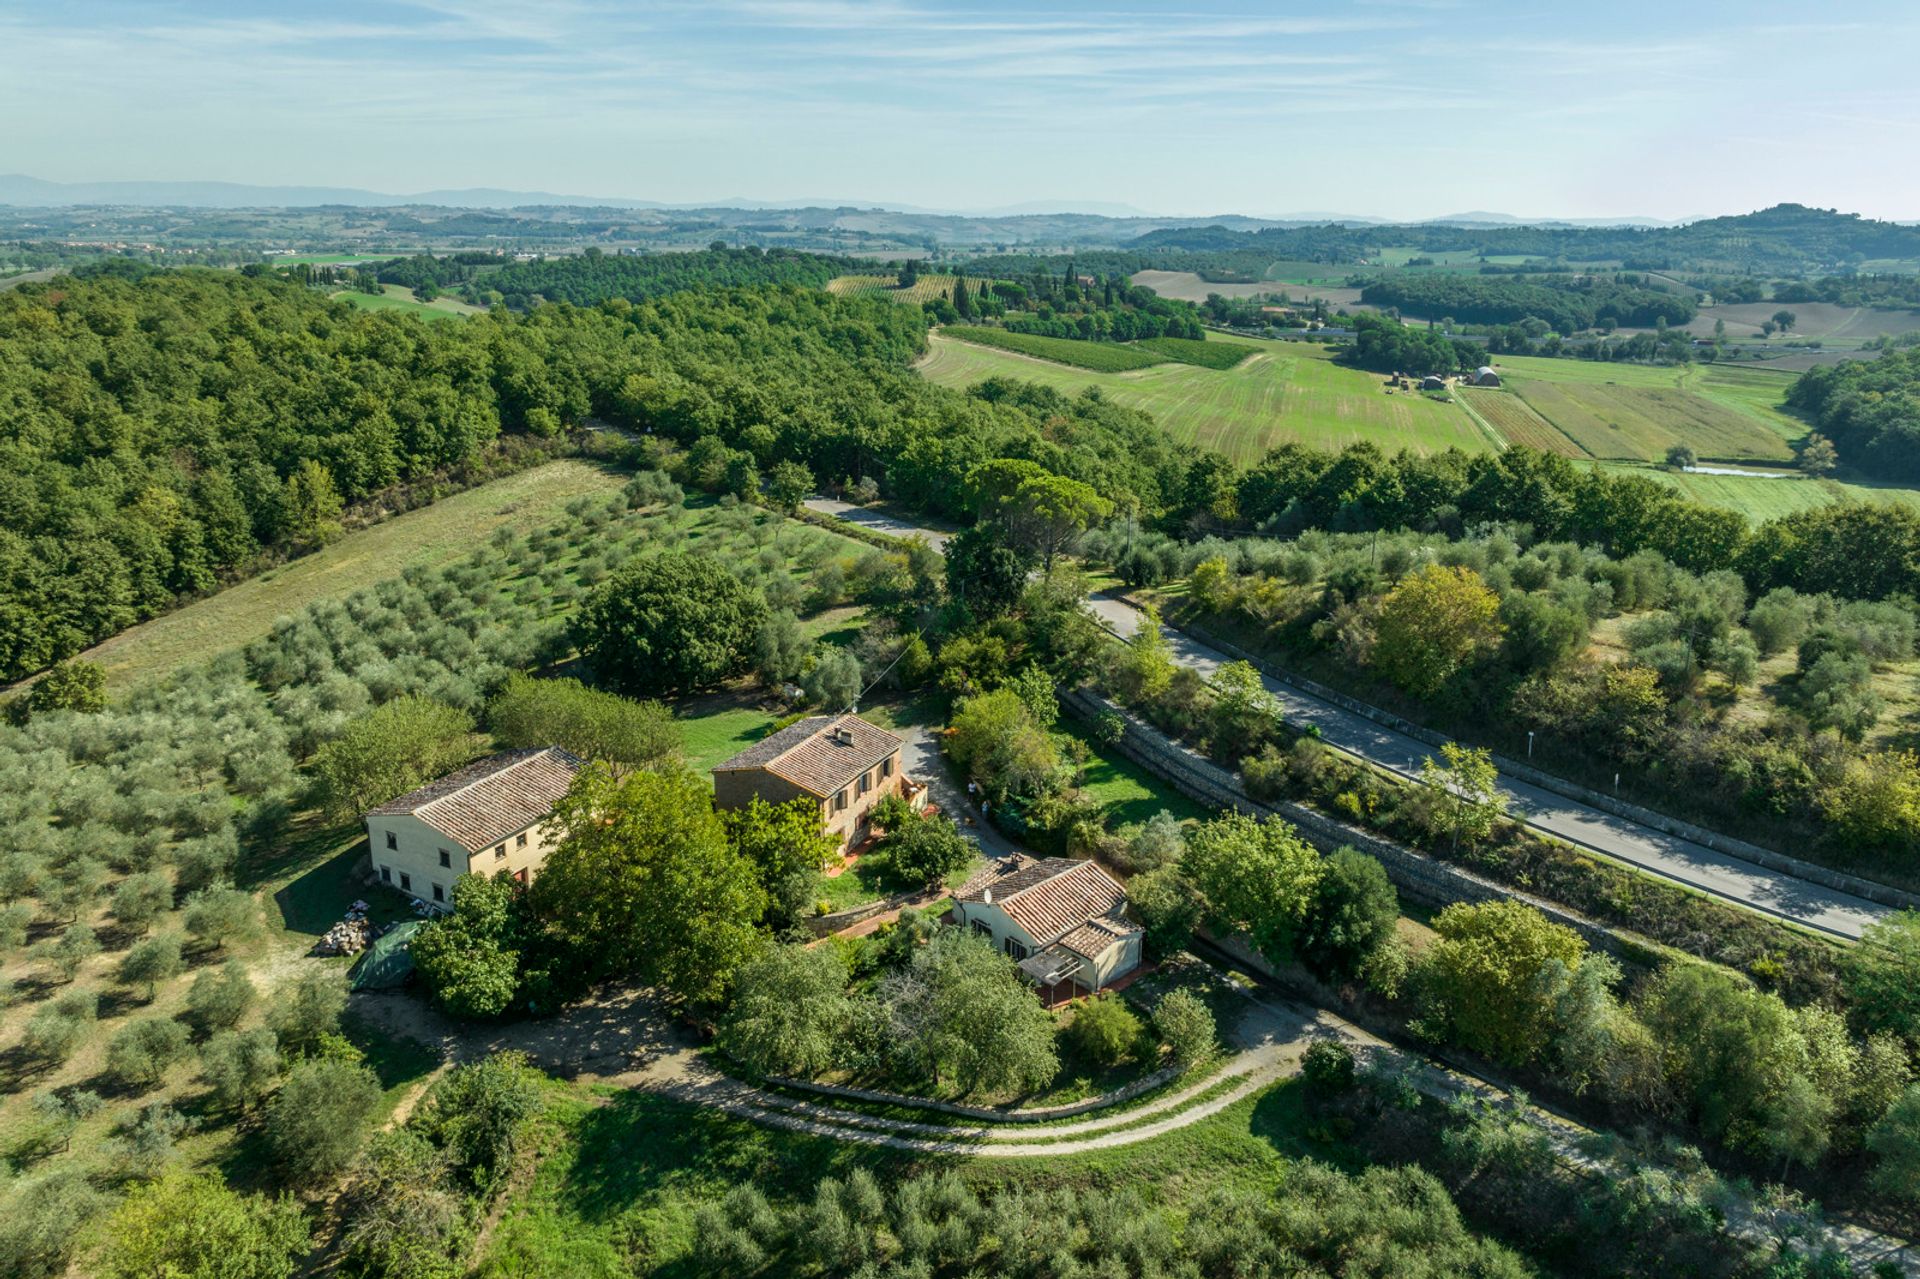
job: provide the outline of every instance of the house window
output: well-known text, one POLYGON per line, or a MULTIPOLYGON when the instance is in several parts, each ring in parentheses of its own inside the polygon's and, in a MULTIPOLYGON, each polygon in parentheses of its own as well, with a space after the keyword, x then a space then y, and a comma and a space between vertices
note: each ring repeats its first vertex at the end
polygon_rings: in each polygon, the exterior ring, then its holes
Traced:
POLYGON ((835 812, 842 811, 847 807, 848 799, 847 791, 843 790, 836 793, 834 800, 834 808, 835 812))
POLYGON ((395 832, 388 830, 385 834, 385 844, 387 849, 392 850, 397 850, 397 836, 395 832))
POLYGON ((1024 960, 1028 955, 1028 949, 1022 942, 1010 936, 1004 942, 1005 953, 1016 962, 1024 960))
POLYGON ((992 934, 992 930, 990 926, 984 922, 979 920, 975 920, 971 922, 971 927, 974 933, 981 936, 991 938, 992 934))
POLYGON ((526 833, 522 832, 516 836, 516 847, 521 848, 527 847, 528 843, 528 837, 526 833))
POLYGON ((380 870, 382 881, 389 884, 392 882, 392 871, 390 867, 382 865, 380 870))
POLYGON ((400 884, 403 891, 410 891, 411 887, 410 876, 403 871, 400 876, 400 884))
POLYGON ((883 761, 880 767, 880 774, 882 778, 887 778, 892 776, 894 763, 893 759, 890 757, 883 761))
POLYGON ((869 774, 864 772, 859 777, 857 785, 859 794, 865 794, 869 788, 869 774))
POLYGON ((444 848, 438 849, 439 859, 439 863, 442 867, 451 868, 451 856, 450 851, 444 848))
POLYGON ((505 845, 501 845, 496 848, 495 853, 496 861, 501 861, 506 858, 507 852, 505 845))
POLYGON ((432 884, 432 893, 433 899, 437 902, 445 902, 445 896, 443 887, 437 883, 432 884))

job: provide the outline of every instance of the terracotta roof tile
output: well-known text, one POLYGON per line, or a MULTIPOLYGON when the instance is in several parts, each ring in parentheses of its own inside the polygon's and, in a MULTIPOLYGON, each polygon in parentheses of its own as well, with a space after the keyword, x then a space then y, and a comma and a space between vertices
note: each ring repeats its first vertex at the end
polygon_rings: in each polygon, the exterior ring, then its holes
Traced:
POLYGON ((585 762, 556 746, 504 752, 478 761, 371 810, 369 816, 413 815, 471 852, 479 852, 542 820, 566 793, 585 762))
POLYGON ((990 900, 1044 946, 1095 920, 1121 915, 1127 902, 1123 887, 1093 861, 1047 857, 991 881, 970 881, 957 896, 963 901, 985 903, 990 900))
POLYGON ((760 769, 778 776, 823 799, 831 796, 899 749, 903 739, 854 715, 807 717, 775 733, 715 767, 714 772, 760 769))
POLYGON ((1098 918, 1070 930, 1058 939, 1057 945, 1089 960, 1095 960, 1115 945, 1142 931, 1137 927, 1105 918, 1098 918))

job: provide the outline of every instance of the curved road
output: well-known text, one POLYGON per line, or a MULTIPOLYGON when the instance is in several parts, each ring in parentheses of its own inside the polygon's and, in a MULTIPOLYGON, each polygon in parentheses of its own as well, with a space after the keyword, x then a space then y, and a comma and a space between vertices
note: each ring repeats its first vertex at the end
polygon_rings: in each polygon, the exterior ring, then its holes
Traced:
MULTIPOLYGON (((1513 813, 1537 830, 1693 890, 1842 939, 1857 940, 1866 926, 1891 913, 1887 907, 1748 862, 1502 775, 1501 788, 1513 813)), ((1415 777, 1431 749, 1429 745, 1263 675, 1263 682, 1293 724, 1317 727, 1326 742, 1403 777, 1415 777)), ((951 534, 878 511, 818 498, 805 503, 811 509, 890 534, 926 536, 938 550, 951 534)), ((1232 659, 1170 627, 1164 632, 1174 660, 1210 676, 1232 659)), ((1107 628, 1123 638, 1133 635, 1142 614, 1134 606, 1104 591, 1089 599, 1090 608, 1107 628)))

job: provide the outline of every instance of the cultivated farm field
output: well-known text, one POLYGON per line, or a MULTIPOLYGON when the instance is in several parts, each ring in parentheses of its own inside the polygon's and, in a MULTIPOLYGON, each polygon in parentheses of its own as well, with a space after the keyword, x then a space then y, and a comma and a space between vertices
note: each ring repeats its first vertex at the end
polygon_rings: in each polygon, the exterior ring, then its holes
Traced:
POLYGON ((1788 336, 1792 339, 1821 341, 1852 346, 1876 336, 1903 334, 1920 330, 1920 311, 1842 306, 1830 303, 1795 303, 1757 302, 1703 308, 1686 330, 1702 337, 1712 336, 1716 320, 1724 321, 1727 337, 1744 340, 1759 336, 1762 324, 1780 310, 1792 311, 1796 321, 1788 336))
POLYGON ((1589 455, 1563 432, 1545 419, 1517 394, 1501 389, 1470 388, 1460 387, 1454 392, 1511 444, 1569 457, 1584 458, 1589 455))
POLYGON ((1658 461, 1674 443, 1686 443, 1702 458, 1750 462, 1788 462, 1794 456, 1789 444, 1805 434, 1807 427, 1779 406, 1789 379, 1777 373, 1721 365, 1657 367, 1510 355, 1496 363, 1510 389, 1544 420, 1563 433, 1589 457, 1629 461, 1658 461))
POLYGON ((1160 270, 1141 270, 1130 277, 1131 283, 1148 288, 1164 298, 1200 303, 1210 294, 1238 298, 1285 292, 1297 300, 1319 298, 1336 307, 1353 307, 1359 303, 1360 289, 1345 287, 1346 272, 1326 264, 1304 263, 1275 263, 1269 270, 1268 282, 1258 283, 1220 283, 1204 281, 1197 273, 1160 270), (1274 269, 1302 268, 1293 274, 1272 275, 1274 269))
MULTIPOLYGON (((828 282, 825 289, 831 294, 846 296, 884 296, 900 302, 916 305, 951 294, 955 278, 952 274, 921 274, 915 285, 906 289, 899 288, 897 275, 889 274, 840 276, 828 282)), ((969 279, 969 289, 981 282, 969 279)))
POLYGON ((388 284, 383 286, 383 295, 376 296, 357 290, 343 290, 329 295, 335 300, 348 302, 362 310, 392 310, 415 314, 434 319, 460 318, 478 313, 479 309, 450 295, 444 295, 429 303, 423 303, 414 298, 411 290, 402 285, 388 284))
POLYGON ((1333 364, 1329 347, 1311 343, 1232 339, 1251 349, 1250 357, 1228 370, 1171 363, 1124 373, 1095 373, 967 343, 937 333, 920 369, 924 376, 947 386, 965 387, 997 375, 1037 382, 1071 393, 1093 385, 1118 402, 1150 412, 1177 438, 1220 451, 1242 464, 1254 462, 1269 449, 1289 440, 1334 449, 1368 439, 1389 452, 1404 448, 1430 453, 1454 446, 1473 453, 1491 451, 1496 445, 1459 404, 1440 402, 1407 392, 1387 393, 1379 376, 1333 364))

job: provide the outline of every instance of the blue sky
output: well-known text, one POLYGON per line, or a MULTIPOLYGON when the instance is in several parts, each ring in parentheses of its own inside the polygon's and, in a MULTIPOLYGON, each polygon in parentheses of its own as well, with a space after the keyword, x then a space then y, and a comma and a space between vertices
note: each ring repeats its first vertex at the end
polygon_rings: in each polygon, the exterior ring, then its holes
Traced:
POLYGON ((0 169, 54 180, 181 179, 344 185, 392 191, 491 186, 674 201, 816 197, 950 208, 1113 203, 1159 213, 1334 211, 1408 218, 1486 209, 1541 216, 1680 216, 1741 211, 1786 199, 1901 219, 1920 218, 1920 5, 1909 3, 1454 3, 1447 0, 1072 4, 1051 0, 704 0, 701 4, 572 0, 277 1, 0 0, 0 169))

